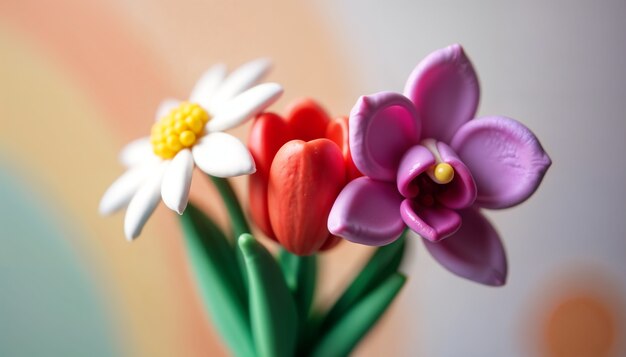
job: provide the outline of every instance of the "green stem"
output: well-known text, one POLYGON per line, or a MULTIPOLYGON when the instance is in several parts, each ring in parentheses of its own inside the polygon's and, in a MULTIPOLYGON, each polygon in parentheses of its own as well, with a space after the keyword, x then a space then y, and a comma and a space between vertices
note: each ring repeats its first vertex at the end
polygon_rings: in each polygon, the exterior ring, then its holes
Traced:
POLYGON ((227 179, 211 176, 209 176, 212 181, 218 190, 222 198, 230 217, 234 237, 238 237, 246 233, 251 233, 251 231, 244 213, 240 204, 232 187, 227 179))
POLYGON ((242 208, 232 187, 226 178, 215 177, 209 175, 210 178, 220 194, 228 212, 231 224, 237 260, 239 265, 245 287, 247 288, 248 278, 246 271, 246 266, 244 258, 240 249, 237 248, 236 240, 243 234, 250 234, 251 230, 242 208))

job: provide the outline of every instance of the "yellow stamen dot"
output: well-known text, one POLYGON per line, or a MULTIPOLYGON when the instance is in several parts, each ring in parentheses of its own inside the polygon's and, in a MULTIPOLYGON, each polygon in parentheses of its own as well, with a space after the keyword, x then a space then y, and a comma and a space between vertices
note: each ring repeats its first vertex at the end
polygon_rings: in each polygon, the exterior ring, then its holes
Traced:
POLYGON ((192 146, 195 142, 196 138, 196 136, 193 132, 188 130, 189 131, 185 131, 179 135, 179 139, 182 145, 188 147, 192 146))
POLYGON ((435 166, 434 171, 434 176, 438 184, 446 184, 452 181, 454 177, 454 169, 450 164, 446 163, 440 163, 435 166))
POLYGON ((150 140, 153 147, 153 152, 158 156, 164 159, 171 159, 183 148, 193 146, 197 141, 198 136, 202 133, 204 126, 210 118, 209 114, 198 104, 184 102, 167 114, 152 126, 150 140))
POLYGON ((176 121, 174 125, 174 129, 177 134, 180 134, 185 131, 188 130, 188 126, 186 125, 185 121, 181 120, 180 121, 176 121))

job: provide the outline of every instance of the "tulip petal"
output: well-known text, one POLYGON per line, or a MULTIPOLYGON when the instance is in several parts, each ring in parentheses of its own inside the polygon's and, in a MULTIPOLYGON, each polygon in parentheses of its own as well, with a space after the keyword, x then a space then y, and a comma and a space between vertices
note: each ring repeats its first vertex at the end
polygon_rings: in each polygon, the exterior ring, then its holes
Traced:
POLYGON ((160 166, 140 187, 131 200, 126 211, 124 225, 124 229, 126 237, 129 241, 134 239, 139 236, 145 224, 154 211, 161 199, 161 183, 164 171, 166 169, 168 162, 163 162, 160 166))
POLYGON ((407 150, 401 160, 397 174, 397 186, 398 190, 404 197, 409 198, 416 197, 419 192, 419 188, 416 184, 416 178, 430 167, 435 164, 436 160, 431 151, 421 145, 417 145, 407 150))
POLYGON ((331 233, 356 243, 375 246, 386 245, 396 240, 403 232, 405 225, 400 216, 399 208, 403 198, 397 191, 394 184, 373 180, 368 177, 360 177, 348 183, 338 196, 333 206, 328 219, 328 228, 331 233))
POLYGON ((250 132, 248 143, 248 147, 256 165, 257 172, 250 176, 249 185, 249 195, 250 213, 255 223, 264 234, 270 238, 275 239, 275 235, 271 227, 268 209, 267 194, 270 168, 273 160, 276 154, 283 144, 292 139, 288 126, 285 121, 279 116, 273 113, 263 113, 255 119, 250 132))
POLYGON ((225 103, 213 112, 214 116, 207 124, 207 128, 210 132, 223 131, 234 127, 253 117, 275 102, 283 93, 282 87, 276 83, 264 83, 251 88, 225 103))
POLYGON ((551 163, 550 159, 533 133, 523 125, 515 120, 504 117, 493 116, 470 121, 459 130, 452 141, 452 147, 470 170, 477 186, 476 204, 482 207, 495 209, 510 207, 521 203, 534 193, 551 163))
POLYGON ((459 212, 463 221, 461 228, 452 236, 440 242, 431 242, 424 240, 426 247, 432 256, 443 266, 454 274, 486 285, 497 286, 505 285, 507 273, 507 260, 504 248, 498 234, 486 218, 477 210, 477 209, 473 208, 459 212))
POLYGON ((455 152, 446 144, 438 141, 437 146, 439 154, 444 162, 450 164, 453 168, 455 173, 452 181, 446 185, 446 189, 438 194, 437 199, 440 203, 449 208, 454 209, 462 209, 470 207, 475 201, 477 193, 476 185, 468 168, 459 158, 455 152))
POLYGON ((294 139, 309 141, 320 138, 325 136, 327 126, 330 121, 329 117, 325 110, 315 101, 311 99, 305 98, 297 101, 287 108, 286 120, 294 139))
POLYGON ((419 206, 413 201, 409 199, 405 199, 402 203, 400 209, 401 216, 405 224, 412 230, 418 234, 423 238, 430 241, 439 241, 448 237, 457 231, 461 225, 461 218, 458 213, 453 210, 443 207, 436 206, 428 207, 419 206))
POLYGON ((461 46, 456 44, 432 53, 419 63, 410 75, 405 87, 404 94, 412 100, 422 121, 423 137, 436 139, 447 143, 461 125, 473 118, 478 105, 480 89, 477 76, 470 61, 466 56, 461 46))
POLYGON ((157 108, 155 115, 155 121, 158 121, 164 117, 168 114, 174 109, 179 106, 181 102, 179 100, 171 98, 169 98, 162 101, 157 108))
POLYGON ((121 151, 118 158, 123 165, 127 167, 131 167, 150 161, 158 161, 157 157, 153 154, 152 145, 149 137, 144 137, 132 141, 125 146, 121 151))
POLYGON ((349 143, 349 132, 348 117, 339 117, 328 123, 326 130, 325 137, 336 143, 342 152, 347 173, 347 180, 350 181, 358 177, 362 176, 362 174, 355 165, 351 153, 349 143))
POLYGON ((209 109, 212 98, 217 90, 223 82, 227 72, 225 64, 216 64, 207 70, 200 78, 195 85, 189 97, 190 102, 199 103, 205 110, 209 109))
POLYGON ((150 175, 154 173, 157 167, 156 165, 152 164, 138 166, 128 170, 111 185, 104 194, 99 205, 99 212, 103 215, 108 215, 113 213, 126 206, 130 201, 140 187, 150 175))
POLYGON ((219 109, 219 107, 241 93, 247 90, 257 83, 263 77, 267 74, 271 66, 269 59, 261 58, 247 63, 234 70, 221 84, 211 97, 211 98, 206 108, 212 113, 219 109))
POLYGON ((354 162, 359 170, 364 174, 374 179, 392 182, 395 181, 398 166, 403 154, 412 146, 418 143, 420 135, 420 123, 414 106, 407 98, 400 94, 389 92, 381 92, 376 94, 359 98, 351 112, 349 121, 350 131, 350 147, 354 162))
POLYGON ((165 171, 161 186, 161 192, 163 200, 166 206, 181 215, 187 206, 194 164, 194 160, 191 151, 187 149, 182 150, 173 158, 165 171))
POLYGON ((287 250, 298 255, 309 255, 315 253, 326 241, 329 233, 326 226, 329 213, 337 196, 345 183, 345 170, 340 150, 334 143, 326 139, 317 139, 308 142, 293 140, 283 145, 276 155, 271 167, 268 191, 268 205, 271 224, 277 239, 287 250))
POLYGON ((252 157, 246 146, 233 136, 225 133, 215 132, 207 135, 202 138, 193 146, 192 151, 193 157, 196 164, 202 171, 212 176, 221 177, 230 177, 250 174, 255 172, 255 165, 252 157))

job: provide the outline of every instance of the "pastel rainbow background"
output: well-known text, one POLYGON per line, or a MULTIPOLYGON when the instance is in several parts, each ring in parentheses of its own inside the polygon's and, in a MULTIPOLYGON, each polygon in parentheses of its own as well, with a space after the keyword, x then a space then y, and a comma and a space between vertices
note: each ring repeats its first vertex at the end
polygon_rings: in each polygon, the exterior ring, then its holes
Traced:
MULTIPOLYGON (((623 161, 626 129, 624 91, 626 80, 625 4, 621 2, 519 2, 508 5, 488 0, 480 6, 461 1, 435 5, 417 2, 343 1, 294 2, 283 0, 264 2, 244 1, 0 0, 0 356, 214 356, 227 354, 202 309, 186 264, 175 216, 161 207, 149 222, 141 238, 129 245, 122 237, 122 215, 100 218, 96 209, 102 193, 123 170, 115 158, 125 142, 148 133, 156 106, 163 97, 185 97, 202 70, 221 60, 232 67, 259 56, 272 57, 276 66, 269 79, 282 83, 287 93, 272 109, 279 112, 290 100, 307 95, 318 99, 334 115, 346 115, 359 95, 382 90, 400 90, 414 65, 430 51, 455 42, 463 43, 481 78, 482 98, 479 114, 503 114, 519 119, 534 130, 555 162, 536 196, 516 209, 489 214, 505 240, 510 262, 509 282, 503 289, 486 288, 454 277, 435 264, 416 239, 410 250, 409 283, 392 309, 355 353, 360 356, 626 356, 626 219, 626 171, 623 161)), ((325 256, 319 305, 329 301, 370 249, 347 244, 325 256)), ((223 222, 221 207, 207 203, 215 192, 198 176, 192 192, 223 222)), ((245 179, 235 180, 240 194, 245 190, 245 179)), ((234 131, 245 140, 247 126, 234 131)))

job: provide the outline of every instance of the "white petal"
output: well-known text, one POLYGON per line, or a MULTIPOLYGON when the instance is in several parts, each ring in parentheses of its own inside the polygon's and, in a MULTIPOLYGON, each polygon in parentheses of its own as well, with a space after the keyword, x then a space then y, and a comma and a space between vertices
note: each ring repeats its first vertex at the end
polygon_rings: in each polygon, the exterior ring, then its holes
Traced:
POLYGON ((111 185, 104 194, 99 205, 99 214, 106 215, 113 213, 126 206, 142 184, 144 183, 149 176, 156 171, 158 165, 148 164, 132 168, 128 170, 111 185))
POLYGON ((245 145, 233 136, 225 133, 217 132, 209 134, 201 139, 194 146, 192 150, 193 156, 196 164, 201 170, 210 175, 218 177, 230 177, 254 173, 256 169, 253 158, 245 145))
POLYGON ((226 66, 223 64, 216 64, 204 73, 193 88, 190 97, 190 101, 200 104, 203 108, 208 108, 211 101, 211 99, 216 91, 223 82, 226 75, 226 66))
POLYGON ((153 163, 159 161, 158 157, 153 154, 152 147, 149 136, 143 138, 137 139, 127 144, 121 151, 118 158, 123 165, 127 167, 132 167, 141 164, 153 163))
POLYGON ((155 121, 158 121, 165 116, 173 109, 179 106, 180 105, 180 101, 176 99, 170 98, 163 100, 159 105, 157 109, 155 117, 155 121))
POLYGON ((193 170, 194 166, 194 162, 192 154, 189 149, 184 149, 179 152, 172 160, 165 171, 161 185, 161 195, 166 206, 180 214, 182 214, 187 205, 193 170))
POLYGON ((282 87, 276 83, 264 83, 247 90, 223 105, 214 113, 214 117, 209 121, 206 127, 210 132, 223 131, 234 127, 253 117, 275 102, 283 92, 282 87))
POLYGON ((229 75, 220 86, 218 90, 215 92, 210 101, 209 106, 205 107, 207 109, 212 113, 225 102, 251 87, 259 81, 262 77, 266 75, 270 68, 271 64, 269 59, 262 58, 254 60, 243 65, 238 68, 229 75))
POLYGON ((144 182, 136 193, 132 198, 128 206, 125 217, 124 228, 126 239, 131 240, 139 236, 146 222, 154 211, 161 198, 161 183, 164 171, 167 166, 168 162, 163 162, 155 172, 144 182))

